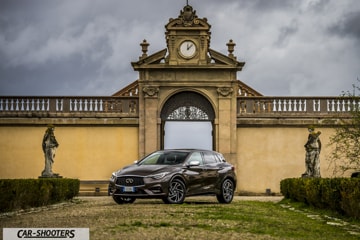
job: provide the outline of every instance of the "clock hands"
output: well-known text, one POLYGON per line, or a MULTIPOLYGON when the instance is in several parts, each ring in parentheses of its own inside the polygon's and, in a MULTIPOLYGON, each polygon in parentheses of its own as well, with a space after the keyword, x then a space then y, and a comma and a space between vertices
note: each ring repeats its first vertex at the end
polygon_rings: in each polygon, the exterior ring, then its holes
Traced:
POLYGON ((191 44, 187 43, 187 50, 191 49, 193 46, 193 44, 189 43, 191 44))

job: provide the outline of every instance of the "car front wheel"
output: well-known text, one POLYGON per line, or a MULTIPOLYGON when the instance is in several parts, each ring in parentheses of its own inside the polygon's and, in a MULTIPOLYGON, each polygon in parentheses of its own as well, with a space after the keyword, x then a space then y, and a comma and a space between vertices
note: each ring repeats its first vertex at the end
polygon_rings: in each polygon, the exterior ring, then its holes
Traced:
POLYGON ((225 179, 222 184, 221 187, 221 193, 217 195, 217 199, 219 203, 227 203, 225 204, 231 203, 232 200, 234 195, 235 186, 233 181, 229 179, 225 179))
POLYGON ((163 199, 164 203, 171 204, 182 204, 185 198, 186 190, 185 184, 181 180, 177 179, 174 179, 170 182, 169 187, 169 191, 168 195, 164 198, 163 199))
POLYGON ((132 203, 137 199, 133 197, 123 197, 114 195, 112 196, 114 201, 118 204, 128 204, 132 203))

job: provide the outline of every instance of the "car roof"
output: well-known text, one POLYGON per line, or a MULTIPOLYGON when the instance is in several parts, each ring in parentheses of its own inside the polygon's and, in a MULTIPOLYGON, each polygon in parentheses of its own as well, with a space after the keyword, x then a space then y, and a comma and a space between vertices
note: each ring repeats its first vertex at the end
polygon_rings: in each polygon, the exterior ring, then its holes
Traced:
POLYGON ((159 150, 155 152, 172 152, 176 151, 187 152, 195 152, 199 151, 204 152, 208 152, 219 153, 217 152, 212 150, 200 149, 190 149, 184 148, 186 149, 169 149, 159 150))

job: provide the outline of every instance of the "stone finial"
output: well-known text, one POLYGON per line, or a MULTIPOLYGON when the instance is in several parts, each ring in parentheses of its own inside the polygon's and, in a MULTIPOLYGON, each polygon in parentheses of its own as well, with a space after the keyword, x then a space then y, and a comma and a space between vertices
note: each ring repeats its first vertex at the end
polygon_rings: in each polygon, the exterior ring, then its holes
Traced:
POLYGON ((140 45, 142 49, 143 54, 142 55, 140 58, 144 58, 147 57, 148 46, 150 45, 146 40, 145 38, 141 44, 140 42, 140 45))
POLYGON ((235 58, 233 52, 234 52, 234 48, 236 45, 231 38, 227 44, 226 44, 228 47, 228 52, 229 52, 228 56, 234 58, 235 58))

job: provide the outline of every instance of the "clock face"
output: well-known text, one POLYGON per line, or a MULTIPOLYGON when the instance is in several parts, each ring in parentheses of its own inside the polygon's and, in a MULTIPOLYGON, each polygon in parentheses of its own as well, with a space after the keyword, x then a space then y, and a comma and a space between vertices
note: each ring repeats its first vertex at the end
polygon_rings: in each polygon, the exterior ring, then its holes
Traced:
POLYGON ((183 57, 188 58, 192 58, 196 53, 196 46, 194 42, 189 40, 185 40, 187 41, 183 41, 180 46, 180 53, 183 57))

